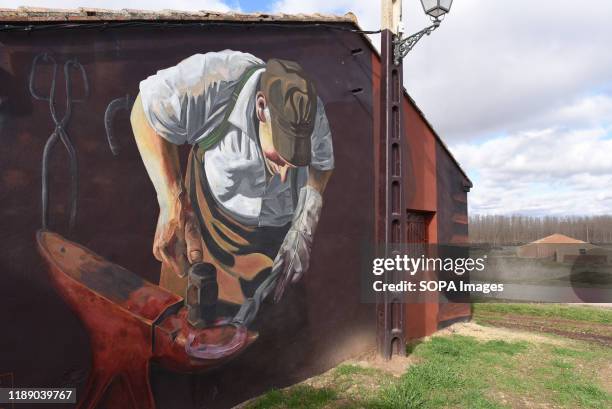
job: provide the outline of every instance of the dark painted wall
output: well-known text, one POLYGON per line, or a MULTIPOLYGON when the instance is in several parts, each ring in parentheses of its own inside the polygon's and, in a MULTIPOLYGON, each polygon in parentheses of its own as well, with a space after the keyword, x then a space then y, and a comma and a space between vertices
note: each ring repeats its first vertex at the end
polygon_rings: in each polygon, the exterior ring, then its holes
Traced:
MULTIPOLYGON (((160 266, 150 253, 158 210, 155 194, 136 149, 126 114, 114 124, 123 152, 113 158, 105 139, 103 117, 108 101, 126 94, 137 95, 138 81, 195 53, 231 49, 252 53, 265 60, 271 57, 297 60, 315 81, 326 108, 333 136, 336 168, 326 192, 324 209, 315 241, 310 272, 278 305, 265 305, 255 325, 261 336, 241 357, 221 369, 202 375, 180 375, 156 367, 152 368, 153 386, 159 408, 227 407, 274 387, 282 387, 324 370, 343 359, 373 345, 375 326, 374 307, 359 301, 360 250, 373 241, 373 172, 371 54, 360 35, 330 29, 250 27, 238 26, 160 29, 139 28, 100 30, 56 30, 31 33, 0 33, 0 93, 3 97, 4 122, 0 132, 0 215, 3 244, 0 248, 0 324, 0 373, 13 373, 16 386, 38 386, 83 385, 89 367, 88 338, 83 327, 53 289, 35 247, 35 231, 40 228, 41 159, 44 145, 53 128, 48 103, 32 99, 28 90, 28 77, 34 56, 43 51, 53 52, 59 63, 76 57, 87 70, 92 95, 86 102, 75 105, 67 131, 77 149, 79 161, 79 213, 76 231, 69 237, 156 284, 160 266)), ((51 229, 66 234, 68 179, 66 155, 59 143, 51 159, 51 229)), ((48 93, 51 71, 44 67, 36 77, 36 88, 48 93)), ((60 69, 58 83, 57 107, 60 117, 64 110, 64 80, 60 69)), ((75 79, 73 96, 83 95, 83 82, 75 79)))
MULTIPOLYGON (((457 246, 469 244, 468 231, 467 187, 469 183, 440 144, 436 146, 437 166, 437 179, 438 211, 437 216, 438 242, 444 245, 457 246)), ((442 327, 458 320, 468 318, 471 314, 471 304, 455 302, 464 297, 454 297, 450 295, 439 304, 438 319, 438 327, 442 327)), ((467 246, 461 255, 455 254, 456 256, 469 257, 467 246)))

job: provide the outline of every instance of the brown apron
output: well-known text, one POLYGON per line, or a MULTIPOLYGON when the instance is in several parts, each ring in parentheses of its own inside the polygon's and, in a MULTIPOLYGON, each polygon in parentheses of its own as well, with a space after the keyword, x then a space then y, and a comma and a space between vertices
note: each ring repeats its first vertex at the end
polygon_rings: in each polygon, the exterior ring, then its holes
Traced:
MULTIPOLYGON (((265 226, 261 227, 248 227, 236 221, 219 207, 211 193, 206 176, 203 171, 203 163, 204 149, 194 145, 188 160, 185 184, 195 213, 199 220, 202 237, 203 261, 212 264, 216 267, 219 290, 219 299, 232 304, 242 304, 246 298, 252 297, 259 284, 270 274, 273 261, 291 224, 280 227, 265 226)), ((163 267, 159 285, 183 297, 187 284, 187 277, 180 277, 170 270, 163 267)))

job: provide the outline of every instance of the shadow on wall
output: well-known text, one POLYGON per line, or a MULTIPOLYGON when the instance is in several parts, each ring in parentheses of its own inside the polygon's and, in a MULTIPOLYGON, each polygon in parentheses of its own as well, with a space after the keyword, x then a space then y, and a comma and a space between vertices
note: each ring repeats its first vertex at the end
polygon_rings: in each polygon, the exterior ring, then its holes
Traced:
POLYGON ((2 67, 2 60, 0 57, 0 138, 7 138, 10 136, 5 134, 6 130, 7 122, 12 118, 26 115, 31 112, 31 102, 25 89, 20 86, 21 84, 13 74, 6 68, 2 67))

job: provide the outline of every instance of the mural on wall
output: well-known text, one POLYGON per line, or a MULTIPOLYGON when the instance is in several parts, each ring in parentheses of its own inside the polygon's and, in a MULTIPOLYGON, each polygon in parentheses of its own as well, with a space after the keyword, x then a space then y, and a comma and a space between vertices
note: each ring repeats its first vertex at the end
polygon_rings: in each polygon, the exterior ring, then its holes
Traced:
MULTIPOLYGON (((0 337, 0 374, 10 372, 16 386, 76 387, 82 408, 202 408, 228 408, 274 388, 281 388, 323 372, 341 362, 371 349, 376 342, 378 316, 373 305, 361 301, 363 260, 375 241, 381 218, 376 203, 382 169, 376 159, 379 154, 380 60, 364 36, 343 26, 311 24, 270 24, 269 15, 256 22, 178 22, 125 23, 123 11, 117 24, 53 23, 32 31, 0 28, 0 165, 0 211, 7 243, 0 248, 2 271, 0 321, 11 325, 0 337), (150 171, 143 165, 156 159, 164 164, 150 171), (167 187, 165 196, 155 194, 158 185, 167 187), (145 108, 147 92, 156 95, 145 108)), ((411 208, 436 213, 430 231, 441 243, 464 233, 455 214, 467 212, 461 172, 405 97, 410 132, 409 193, 411 208)), ((410 309, 413 327, 456 317, 441 310, 410 309)))
POLYGON ((161 70, 140 83, 140 92, 132 110, 131 123, 140 154, 157 193, 160 211, 152 252, 162 264, 160 285, 179 295, 184 295, 189 280, 188 267, 202 262, 208 265, 190 269, 193 277, 209 274, 216 277, 220 302, 241 306, 233 322, 248 324, 253 320, 262 300, 273 291, 276 302, 281 298, 288 282, 296 282, 308 268, 313 238, 322 207, 322 195, 334 165, 332 140, 322 101, 318 98, 315 86, 296 62, 272 59, 266 63, 250 54, 227 50, 191 56, 173 67, 161 70), (192 145, 184 182, 176 146, 186 143, 192 145))
MULTIPOLYGON (((88 329, 92 351, 92 368, 79 407, 96 408, 114 379, 123 379, 136 407, 155 407, 149 379, 149 364, 153 360, 174 371, 193 372, 220 366, 255 342, 258 334, 248 329, 266 298, 279 302, 289 284, 299 281, 309 268, 311 248, 323 204, 323 194, 334 167, 332 138, 323 105, 313 82, 296 62, 278 59, 263 61, 248 53, 228 50, 192 56, 141 81, 138 95, 132 104, 129 97, 110 102, 105 119, 109 142, 113 149, 113 112, 131 107, 130 123, 139 153, 156 192, 160 211, 153 240, 153 256, 162 263, 159 286, 146 282, 137 275, 44 228, 37 234, 39 249, 63 298, 72 306, 88 329), (185 170, 179 158, 179 145, 192 145, 185 170)), ((59 140, 70 154, 70 140, 64 128, 70 113, 58 119, 51 109, 56 128, 49 138, 44 153, 46 158, 59 140)), ((43 227, 47 227, 46 202, 46 168, 43 162, 43 227)), ((76 66, 86 83, 86 71, 75 61, 66 62, 66 75, 76 66)), ((41 61, 57 64, 51 56, 41 54, 34 62, 33 72, 41 61)), ((31 82, 32 95, 54 104, 54 95, 40 96, 31 82)), ((76 161, 70 160, 70 168, 76 168, 76 161)))

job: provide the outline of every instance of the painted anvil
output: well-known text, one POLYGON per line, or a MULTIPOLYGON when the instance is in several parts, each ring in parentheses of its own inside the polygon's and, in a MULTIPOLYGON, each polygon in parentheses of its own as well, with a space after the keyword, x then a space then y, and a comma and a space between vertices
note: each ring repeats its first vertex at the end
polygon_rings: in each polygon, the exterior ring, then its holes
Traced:
POLYGON ((237 355, 251 344, 256 338, 256 334, 221 321, 208 328, 196 329, 187 322, 183 298, 148 282, 128 270, 108 261, 84 247, 69 241, 57 234, 47 231, 38 231, 37 238, 39 251, 49 267, 49 273, 62 297, 78 315, 87 329, 91 341, 92 365, 85 391, 80 393, 79 408, 94 409, 105 395, 112 381, 121 381, 130 393, 120 398, 123 402, 131 400, 133 408, 154 409, 155 405, 149 381, 149 367, 152 360, 171 370, 190 373, 203 371, 221 365, 237 355))

